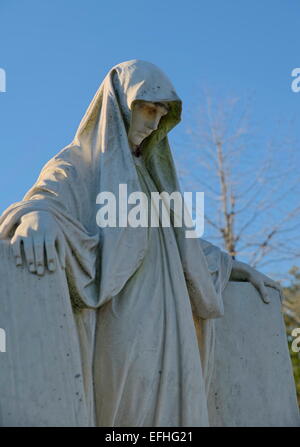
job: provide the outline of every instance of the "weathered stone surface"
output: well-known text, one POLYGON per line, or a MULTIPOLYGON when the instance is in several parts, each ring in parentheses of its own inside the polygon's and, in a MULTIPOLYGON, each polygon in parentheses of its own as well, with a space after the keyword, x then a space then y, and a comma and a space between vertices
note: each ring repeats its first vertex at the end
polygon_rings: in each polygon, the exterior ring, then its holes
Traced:
POLYGON ((268 288, 271 298, 271 303, 267 305, 260 300, 254 287, 250 283, 234 282, 229 282, 225 289, 224 298, 225 316, 216 320, 216 338, 215 367, 209 400, 210 423, 214 426, 299 426, 300 422, 293 377, 279 295, 274 289, 268 288))
MULTIPOLYGON (((6 353, 0 353, 0 426, 83 426, 91 424, 84 395, 84 389, 76 324, 70 302, 65 276, 62 270, 40 277, 28 273, 27 267, 15 267, 9 243, 0 241, 0 274, 3 279, 0 284, 0 327, 6 330, 6 353)), ((299 415, 279 296, 273 289, 269 289, 272 300, 268 306, 257 297, 257 292, 250 283, 229 282, 224 294, 225 316, 216 320, 216 338, 215 367, 209 399, 210 424, 215 426, 299 426, 299 415)))
MULTIPOLYGON (((263 284, 278 287, 273 281, 206 241, 197 241, 186 237, 185 225, 163 226, 108 225, 102 228, 98 218, 98 193, 107 192, 119 198, 121 185, 126 186, 127 194, 143 192, 148 201, 152 193, 181 191, 167 135, 180 121, 182 104, 171 82, 159 68, 145 61, 131 60, 114 66, 104 79, 80 123, 74 139, 44 166, 37 181, 20 202, 11 205, 0 217, 0 238, 12 238, 15 261, 8 242, 0 242, 0 325, 7 334, 7 353, 0 353, 0 425, 79 426, 83 425, 114 426, 208 426, 207 391, 214 363, 214 344, 216 335, 216 363, 211 414, 212 425, 297 425, 298 421, 294 389, 278 297, 273 292, 273 302, 268 306, 262 302, 265 292, 263 284), (229 285, 225 294, 226 313, 224 317, 223 292, 229 278, 261 284, 260 295, 248 284, 229 285), (53 273, 57 253, 62 267, 53 273), (73 314, 69 296, 77 308, 84 309, 73 314), (24 258, 30 267, 16 267, 24 258)), ((179 215, 174 207, 173 218, 179 215)))
POLYGON ((41 277, 29 273, 27 267, 16 267, 8 241, 0 241, 0 327, 6 331, 6 352, 0 352, 0 426, 76 426, 87 425, 87 414, 85 405, 83 381, 80 362, 79 344, 74 342, 77 338, 77 333, 69 298, 64 272, 60 268, 53 274, 49 273, 41 277))

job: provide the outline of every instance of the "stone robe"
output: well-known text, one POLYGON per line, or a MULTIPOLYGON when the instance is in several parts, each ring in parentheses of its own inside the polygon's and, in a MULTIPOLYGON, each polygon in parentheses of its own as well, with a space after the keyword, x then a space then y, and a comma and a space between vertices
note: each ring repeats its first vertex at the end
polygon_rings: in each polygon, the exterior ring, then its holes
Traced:
MULTIPOLYGON (((47 211, 54 216, 64 235, 66 246, 66 277, 78 335, 73 337, 74 349, 80 350, 86 416, 82 424, 114 426, 208 426, 207 398, 214 360, 214 319, 222 316, 224 312, 222 293, 228 281, 232 264, 231 257, 202 239, 185 239, 185 227, 153 228, 133 227, 99 228, 96 222, 97 194, 102 191, 112 192, 118 200, 119 184, 126 184, 129 192, 144 191, 148 196, 151 191, 166 192, 181 191, 169 145, 167 134, 180 120, 181 102, 168 78, 154 65, 144 61, 134 60, 119 64, 111 69, 101 85, 80 124, 74 140, 45 165, 36 183, 21 201, 8 208, 0 218, 0 231, 3 238, 11 237, 22 214, 32 211, 47 211), (169 103, 169 112, 161 120, 158 128, 142 144, 142 160, 137 161, 131 152, 127 136, 132 105, 135 100, 169 103)), ((171 207, 171 219, 173 224, 175 212, 171 207)))

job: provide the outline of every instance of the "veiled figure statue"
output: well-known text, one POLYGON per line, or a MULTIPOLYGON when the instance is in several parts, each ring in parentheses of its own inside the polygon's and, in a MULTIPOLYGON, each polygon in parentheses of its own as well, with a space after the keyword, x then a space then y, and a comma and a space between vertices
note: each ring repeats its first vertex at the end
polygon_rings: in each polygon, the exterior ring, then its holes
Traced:
MULTIPOLYGON (((6 331, 8 347, 1 359, 3 378, 0 382, 0 425, 14 425, 136 426, 211 426, 208 399, 215 360, 216 320, 224 317, 224 290, 230 279, 249 281, 257 290, 255 296, 256 306, 268 307, 270 290, 281 291, 278 284, 247 265, 237 261, 220 249, 201 238, 185 238, 185 227, 174 226, 175 210, 171 203, 171 226, 137 226, 121 225, 102 227, 97 224, 98 194, 104 191, 112 193, 118 202, 120 192, 119 185, 126 185, 127 193, 142 192, 151 200, 151 193, 181 191, 167 136, 168 132, 180 122, 181 102, 168 78, 153 64, 139 60, 131 60, 117 65, 111 69, 97 91, 80 124, 72 143, 63 149, 44 166, 37 181, 21 201, 10 206, 0 218, 1 252, 1 302, 4 310, 0 324, 6 331)), ((117 218, 121 214, 117 206, 117 218)))

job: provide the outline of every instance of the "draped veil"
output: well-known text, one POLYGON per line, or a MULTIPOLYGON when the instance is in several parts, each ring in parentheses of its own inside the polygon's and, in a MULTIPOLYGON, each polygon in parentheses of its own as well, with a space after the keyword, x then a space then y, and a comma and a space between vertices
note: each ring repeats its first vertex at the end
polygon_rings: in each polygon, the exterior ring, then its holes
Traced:
MULTIPOLYGON (((76 309, 97 309, 117 295, 141 264, 147 250, 148 238, 147 228, 117 227, 100 229, 96 222, 97 205, 95 200, 100 191, 109 191, 119 197, 119 184, 126 184, 128 193, 141 190, 127 135, 132 105, 135 100, 169 103, 169 112, 161 120, 158 128, 142 143, 142 155, 148 170, 159 192, 181 191, 167 136, 168 132, 180 122, 181 102, 168 78, 153 64, 139 60, 132 60, 117 65, 110 70, 97 91, 80 124, 73 141, 49 161, 43 168, 37 181, 21 201, 10 206, 0 217, 0 231, 3 237, 11 237, 22 215, 31 211, 42 210, 52 212, 65 237, 66 245, 66 273, 72 301, 76 309)), ((183 227, 174 227, 177 242, 191 302, 198 337, 205 382, 208 390, 213 364, 214 330, 214 319, 224 314, 222 292, 229 278, 232 264, 231 257, 203 239, 186 239, 183 227)), ((175 212, 172 207, 171 216, 173 222, 175 212)))

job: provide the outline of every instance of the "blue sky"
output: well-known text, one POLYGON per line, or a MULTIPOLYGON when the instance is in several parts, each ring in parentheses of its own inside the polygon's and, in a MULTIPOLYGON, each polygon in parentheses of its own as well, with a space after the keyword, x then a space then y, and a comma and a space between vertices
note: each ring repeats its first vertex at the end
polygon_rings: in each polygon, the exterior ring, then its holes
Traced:
MULTIPOLYGON (((300 20, 300 2, 296 0, 234 0, 163 0, 140 1, 132 0, 97 1, 93 0, 0 0, 0 67, 5 69, 7 77, 7 93, 0 93, 0 213, 13 202, 20 200, 35 181, 44 163, 72 140, 78 124, 95 92, 108 71, 113 65, 126 60, 137 58, 150 61, 161 67, 170 78, 184 104, 183 121, 171 134, 170 139, 177 151, 188 123, 186 112, 202 87, 206 85, 214 90, 226 93, 234 92, 239 95, 253 92, 255 99, 253 107, 254 118, 266 134, 276 133, 275 119, 282 117, 299 121, 300 95, 291 91, 291 70, 300 66, 299 40, 300 20)), ((300 125, 294 129, 300 137, 300 125)))

